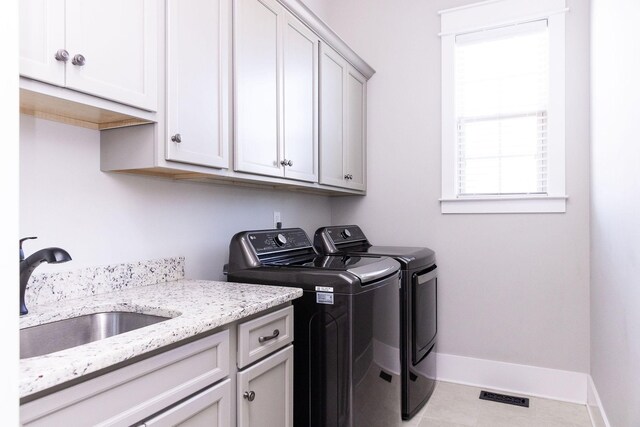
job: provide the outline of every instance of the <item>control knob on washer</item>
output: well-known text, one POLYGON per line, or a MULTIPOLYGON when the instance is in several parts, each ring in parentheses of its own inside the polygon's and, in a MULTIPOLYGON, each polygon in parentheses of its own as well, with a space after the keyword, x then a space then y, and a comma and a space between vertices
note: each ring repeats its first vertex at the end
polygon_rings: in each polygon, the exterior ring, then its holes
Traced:
POLYGON ((275 243, 279 246, 281 247, 285 245, 286 245, 287 241, 286 237, 282 234, 280 232, 274 239, 275 243))
POLYGON ((345 239, 351 237, 351 233, 348 229, 344 229, 341 233, 342 237, 345 239))

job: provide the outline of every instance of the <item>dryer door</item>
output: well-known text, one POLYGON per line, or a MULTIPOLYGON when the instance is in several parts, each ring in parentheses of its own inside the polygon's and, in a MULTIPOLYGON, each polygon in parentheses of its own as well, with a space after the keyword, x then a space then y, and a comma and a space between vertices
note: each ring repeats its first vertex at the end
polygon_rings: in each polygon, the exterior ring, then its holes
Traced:
POLYGON ((414 365, 418 364, 427 354, 435 341, 437 330, 437 267, 434 265, 427 269, 417 273, 413 274, 411 287, 412 297, 412 309, 413 313, 412 320, 412 361, 414 365))

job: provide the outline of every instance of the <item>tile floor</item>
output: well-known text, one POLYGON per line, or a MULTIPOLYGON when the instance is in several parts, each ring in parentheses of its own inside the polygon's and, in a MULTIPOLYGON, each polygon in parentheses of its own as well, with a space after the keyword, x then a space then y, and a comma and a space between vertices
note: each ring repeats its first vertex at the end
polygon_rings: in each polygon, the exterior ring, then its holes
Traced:
MULTIPOLYGON (((433 395, 425 407, 409 421, 404 421, 402 427, 467 427, 471 426, 480 427, 591 427, 590 419, 585 405, 581 405, 534 397, 530 397, 530 406, 527 408, 479 399, 480 388, 444 382, 438 382, 433 395)), ((502 392, 504 394, 510 394, 527 397, 519 394, 502 392)), ((489 391, 501 392, 497 390, 483 389, 489 391)))

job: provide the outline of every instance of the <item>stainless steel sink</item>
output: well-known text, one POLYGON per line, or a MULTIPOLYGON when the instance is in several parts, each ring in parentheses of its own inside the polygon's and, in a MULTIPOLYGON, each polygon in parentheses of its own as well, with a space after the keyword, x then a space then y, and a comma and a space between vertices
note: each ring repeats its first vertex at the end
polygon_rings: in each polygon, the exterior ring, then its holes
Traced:
POLYGON ((166 317, 130 312, 101 312, 43 324, 26 328, 20 330, 20 359, 43 355, 70 348, 137 329, 170 319, 170 317, 166 317))

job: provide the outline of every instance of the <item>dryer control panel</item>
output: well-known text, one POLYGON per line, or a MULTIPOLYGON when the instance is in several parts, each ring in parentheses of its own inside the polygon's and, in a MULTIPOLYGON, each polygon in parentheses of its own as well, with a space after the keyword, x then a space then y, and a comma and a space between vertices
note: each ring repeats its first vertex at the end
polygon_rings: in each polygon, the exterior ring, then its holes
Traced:
POLYGON ((326 233, 331 239, 335 244, 348 243, 358 242, 362 241, 366 241, 366 237, 362 231, 358 226, 353 225, 347 226, 326 227, 326 233))
POLYGON ((337 251, 340 246, 359 244, 369 244, 366 237, 358 225, 344 225, 342 226, 337 226, 323 227, 317 230, 314 237, 314 243, 316 244, 316 248, 323 248, 330 253, 337 251))

